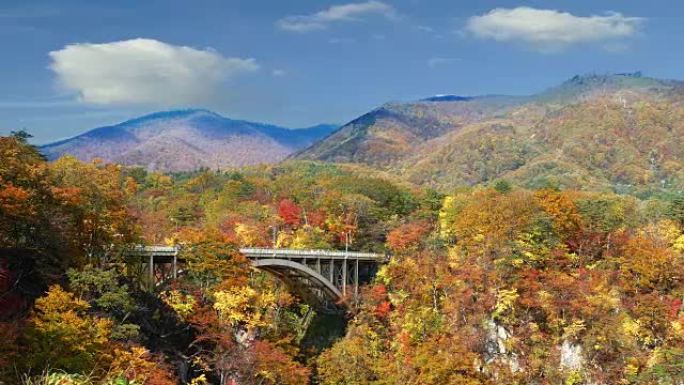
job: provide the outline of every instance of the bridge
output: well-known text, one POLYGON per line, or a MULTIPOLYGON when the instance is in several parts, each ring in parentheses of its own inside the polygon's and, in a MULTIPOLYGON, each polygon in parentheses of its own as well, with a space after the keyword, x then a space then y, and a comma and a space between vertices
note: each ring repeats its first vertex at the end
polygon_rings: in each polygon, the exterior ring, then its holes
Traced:
MULTIPOLYGON (((286 284, 291 291, 299 296, 305 301, 323 311, 331 312, 339 309, 339 305, 350 298, 357 299, 360 285, 371 281, 377 270, 378 266, 389 259, 386 255, 374 253, 343 251, 286 249, 276 248, 240 248, 240 252, 251 261, 253 267, 271 274, 286 284)), ((154 288, 163 282, 176 278, 184 272, 182 254, 179 248, 171 246, 138 246, 127 252, 127 256, 139 258, 141 270, 145 270, 150 288, 154 288)))

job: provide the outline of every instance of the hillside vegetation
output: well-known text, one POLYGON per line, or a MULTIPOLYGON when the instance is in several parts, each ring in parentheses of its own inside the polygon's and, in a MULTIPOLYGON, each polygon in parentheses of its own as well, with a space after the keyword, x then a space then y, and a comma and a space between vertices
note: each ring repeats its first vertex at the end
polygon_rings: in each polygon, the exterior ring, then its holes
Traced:
POLYGON ((684 195, 642 199, 632 196, 547 188, 529 191, 499 180, 493 187, 465 188, 445 196, 432 191, 390 181, 362 168, 302 162, 227 172, 208 171, 166 174, 102 163, 83 163, 69 156, 48 164, 20 138, 0 139, 0 368, 4 383, 135 384, 210 383, 261 384, 437 385, 446 384, 679 384, 684 378, 681 362, 684 357, 684 195), (318 336, 316 345, 304 343, 310 308, 273 277, 253 271, 237 250, 241 246, 271 246, 275 226, 277 246, 293 248, 342 248, 346 233, 351 235, 352 249, 390 252, 393 257, 356 301, 349 300, 349 324, 345 336, 326 349, 334 341, 318 336), (137 242, 183 244, 188 275, 152 296, 140 279, 146 273, 121 264, 121 250, 137 242))
POLYGON ((537 95, 517 98, 489 97, 453 101, 449 99, 384 106, 342 127, 328 138, 297 155, 298 158, 328 161, 359 163, 384 169, 415 183, 448 190, 455 187, 491 183, 499 179, 506 179, 517 185, 531 188, 549 186, 587 190, 612 191, 647 195, 684 186, 684 90, 679 83, 642 77, 638 74, 575 77, 562 85, 537 95))
POLYGON ((496 189, 474 188, 445 197, 436 221, 412 220, 390 231, 387 242, 395 257, 378 275, 375 284, 367 289, 364 303, 358 309, 345 337, 320 356, 318 369, 322 384, 435 384, 679 384, 684 378, 684 314, 682 303, 684 284, 680 271, 684 266, 684 198, 672 202, 648 201, 613 194, 570 191, 513 189, 501 182, 496 189))
POLYGON ((348 236, 355 249, 385 251, 385 234, 411 213, 432 210, 440 201, 435 195, 414 190, 374 176, 342 167, 304 163, 257 167, 238 172, 202 171, 169 175, 97 161, 84 163, 68 155, 48 164, 22 137, 0 137, 0 383, 155 385, 224 383, 264 385, 308 383, 311 373, 310 361, 330 340, 319 335, 306 342, 307 327, 316 313, 273 277, 249 269, 249 263, 237 250, 243 246, 272 246, 275 227, 277 247, 340 249, 348 236), (182 245, 185 274, 177 281, 151 294, 143 265, 124 263, 124 250, 140 243, 182 245))

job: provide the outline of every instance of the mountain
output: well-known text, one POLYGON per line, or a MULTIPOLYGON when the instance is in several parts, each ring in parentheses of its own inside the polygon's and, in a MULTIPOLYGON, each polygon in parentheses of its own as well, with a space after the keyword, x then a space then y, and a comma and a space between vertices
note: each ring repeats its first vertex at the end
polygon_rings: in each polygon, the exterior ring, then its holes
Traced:
POLYGON ((393 103, 382 106, 342 126, 325 139, 293 156, 300 159, 362 164, 393 173, 412 182, 447 189, 504 179, 528 187, 549 186, 650 194, 666 189, 684 189, 684 82, 648 78, 639 73, 625 74, 576 76, 557 86, 535 95, 465 97, 442 95, 408 103, 393 103))
POLYGON ((65 154, 70 154, 87 161, 97 157, 108 161, 145 167, 151 170, 172 171, 192 170, 202 167, 216 168, 237 167, 256 164, 277 162, 294 152, 310 145, 336 128, 331 125, 320 125, 303 129, 289 129, 272 125, 229 119, 207 110, 189 109, 153 113, 115 125, 97 128, 72 138, 42 146, 40 151, 51 160, 65 154))
POLYGON ((590 98, 597 95, 624 90, 637 90, 666 91, 682 83, 677 81, 652 78, 643 76, 642 72, 635 72, 633 73, 623 73, 611 75, 590 74, 584 75, 577 75, 557 86, 549 89, 537 95, 533 95, 532 99, 538 101, 572 102, 580 98, 590 98))
POLYGON ((398 103, 387 104, 367 113, 343 126, 322 141, 299 153, 295 157, 302 159, 342 162, 361 163, 377 167, 387 167, 415 153, 419 146, 429 140, 457 130, 467 125, 504 112, 518 99, 499 95, 462 99, 433 102, 427 99, 419 102, 402 104, 398 103))

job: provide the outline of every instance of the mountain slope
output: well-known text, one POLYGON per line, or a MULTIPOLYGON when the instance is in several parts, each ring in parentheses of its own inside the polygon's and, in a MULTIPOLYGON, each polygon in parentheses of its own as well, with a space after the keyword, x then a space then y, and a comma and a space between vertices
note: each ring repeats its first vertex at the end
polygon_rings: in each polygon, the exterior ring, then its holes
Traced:
POLYGON ((303 159, 359 163, 381 167, 385 167, 414 153, 420 144, 432 139, 461 128, 466 125, 504 112, 517 101, 517 97, 491 96, 472 98, 438 96, 438 102, 434 102, 429 99, 413 103, 402 104, 394 103, 384 105, 348 123, 337 130, 324 140, 297 154, 297 158, 303 159))
POLYGON ((331 132, 335 127, 331 125, 321 125, 305 129, 289 129, 271 125, 229 119, 209 111, 195 109, 158 112, 111 126, 97 128, 76 137, 43 146, 41 150, 50 160, 69 153, 85 161, 98 157, 108 161, 129 165, 138 165, 152 170, 173 171, 191 170, 202 167, 216 168, 237 167, 256 164, 277 162, 294 152, 309 145, 331 132))
POLYGON ((384 106, 342 127, 324 140, 296 155, 300 159, 360 163, 392 172, 413 182, 447 189, 504 179, 529 187, 554 186, 597 190, 610 189, 622 192, 652 193, 661 189, 681 189, 684 183, 684 94, 681 82, 645 78, 638 74, 577 76, 558 86, 536 95, 515 98, 497 97, 479 98, 435 97, 412 103, 384 106))

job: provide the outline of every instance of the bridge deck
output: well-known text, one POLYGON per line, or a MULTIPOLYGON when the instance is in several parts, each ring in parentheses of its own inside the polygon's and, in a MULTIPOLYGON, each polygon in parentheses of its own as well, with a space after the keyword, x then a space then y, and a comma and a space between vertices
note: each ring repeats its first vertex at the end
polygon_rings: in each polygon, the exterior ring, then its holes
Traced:
POLYGON ((146 256, 165 256, 170 257, 178 255, 179 248, 174 246, 144 246, 140 245, 126 251, 126 254, 130 256, 137 256, 141 257, 146 256))
POLYGON ((241 248, 240 252, 248 257, 255 258, 275 258, 320 259, 329 259, 342 260, 347 259, 365 261, 384 262, 388 259, 386 255, 375 253, 335 251, 311 249, 312 250, 300 249, 259 248, 241 248))
MULTIPOLYGON (((376 262, 386 262, 388 258, 385 254, 363 252, 311 249, 295 249, 273 248, 241 248, 239 251, 249 258, 281 258, 286 259, 290 258, 299 259, 323 259, 371 261, 376 262)), ((138 246, 126 252, 128 256, 147 257, 151 256, 158 257, 172 257, 177 256, 179 252, 179 248, 172 246, 138 246)))

